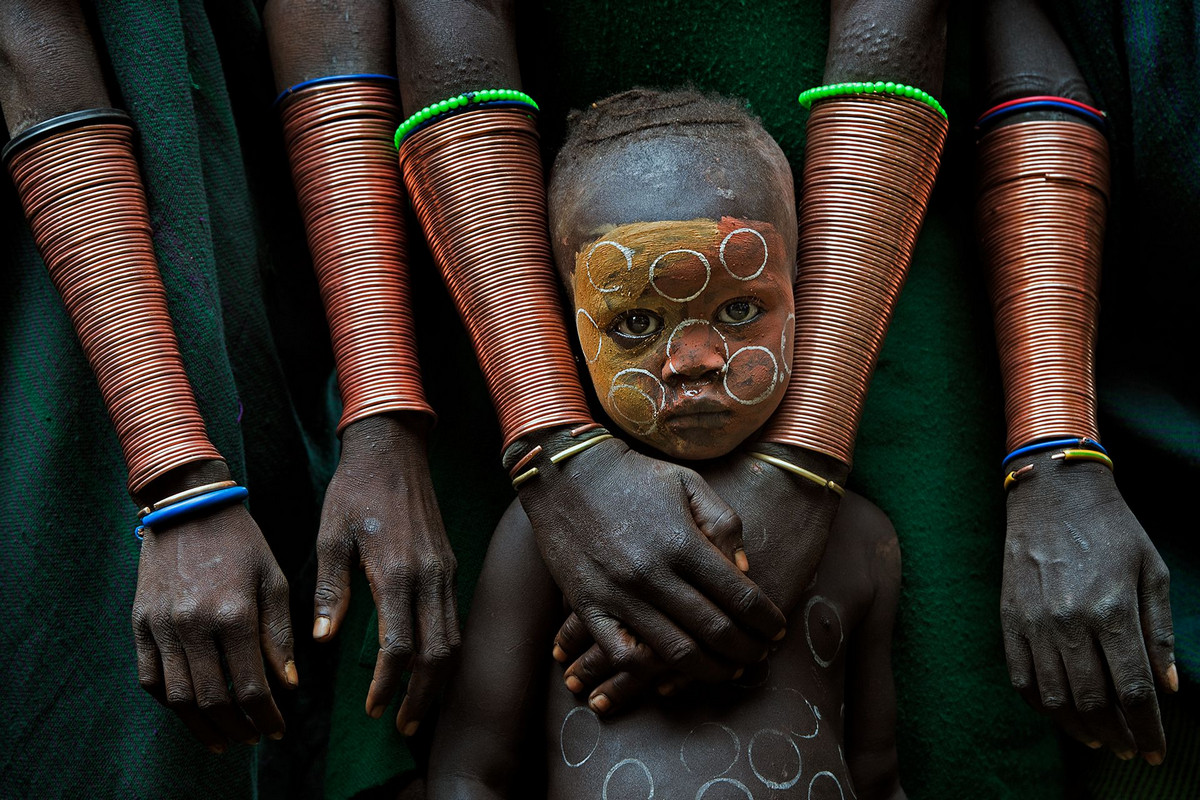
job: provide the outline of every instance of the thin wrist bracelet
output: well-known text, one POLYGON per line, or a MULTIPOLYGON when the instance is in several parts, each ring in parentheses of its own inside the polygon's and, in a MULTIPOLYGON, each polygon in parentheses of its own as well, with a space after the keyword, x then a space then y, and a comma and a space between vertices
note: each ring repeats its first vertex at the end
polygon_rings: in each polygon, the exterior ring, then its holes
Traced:
POLYGON ((799 104, 805 108, 810 108, 813 102, 829 97, 843 95, 883 93, 910 98, 930 106, 944 118, 948 118, 947 113, 940 103, 930 94, 916 87, 894 82, 877 81, 873 82, 845 82, 825 85, 811 88, 801 93, 798 98, 799 104))
POLYGON ((142 509, 138 513, 138 518, 143 518, 152 513, 189 498, 215 491, 236 486, 236 482, 232 480, 226 480, 212 483, 186 490, 169 496, 142 509))
POLYGON ((273 102, 272 106, 277 106, 290 95, 307 88, 331 83, 347 81, 377 81, 397 83, 397 78, 391 75, 376 73, 354 73, 338 75, 325 76, 302 81, 282 91, 273 102))
POLYGON ((539 112, 539 107, 532 97, 521 91, 510 89, 485 89, 485 90, 466 92, 424 107, 406 120, 397 128, 394 139, 395 148, 399 149, 402 142, 410 134, 438 120, 454 114, 486 107, 526 107, 539 112))
POLYGON ((1047 440, 1042 442, 1037 442, 1017 448, 1004 457, 1001 468, 1006 468, 1011 461, 1021 456, 1059 447, 1066 447, 1097 452, 1103 454, 1107 457, 1107 451, 1097 440, 1086 437, 1047 440))
MULTIPOLYGON (((1064 463, 1077 462, 1090 462, 1099 463, 1105 466, 1111 471, 1115 471, 1114 464, 1111 458, 1104 452, 1091 449, 1068 449, 1051 456, 1051 459, 1064 461, 1064 463)), ((1029 464, 1009 472, 1004 479, 1004 490, 1009 490, 1025 476, 1034 471, 1035 465, 1029 464)), ((1066 444, 1073 443, 1073 440, 1066 440, 1066 444)), ((1058 445, 1064 444, 1060 441, 1058 445)))
MULTIPOLYGON (((590 423, 573 429, 570 433, 570 438, 574 438, 586 432, 593 432, 597 434, 575 444, 570 444, 548 457, 549 464, 556 465, 595 446, 601 442, 615 437, 598 423, 590 423)), ((544 452, 542 445, 537 445, 524 454, 514 465, 510 471, 513 488, 516 489, 529 480, 541 473, 541 469, 537 467, 526 468, 536 457, 544 452)))
POLYGON ((841 497, 845 497, 845 489, 835 482, 783 459, 759 452, 748 452, 746 455, 791 473, 831 491, 841 497))
POLYGON ((1101 110, 1076 100, 1059 96, 1039 96, 1024 97, 998 104, 985 112, 980 116, 975 125, 976 130, 980 130, 1003 117, 1022 112, 1036 110, 1052 110, 1069 112, 1094 124, 1104 132, 1107 127, 1107 115, 1101 110))
POLYGON ((204 510, 212 510, 243 501, 248 497, 248 489, 237 485, 186 498, 146 515, 134 532, 135 537, 141 540, 146 529, 161 525, 204 510))

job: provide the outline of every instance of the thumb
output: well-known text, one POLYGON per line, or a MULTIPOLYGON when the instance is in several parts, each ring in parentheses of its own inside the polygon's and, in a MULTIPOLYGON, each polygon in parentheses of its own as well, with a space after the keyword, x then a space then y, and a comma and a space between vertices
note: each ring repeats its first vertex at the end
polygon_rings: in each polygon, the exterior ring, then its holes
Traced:
POLYGON ((687 493, 691 512, 697 528, 732 562, 743 572, 748 571, 749 565, 744 548, 742 534, 742 523, 736 512, 696 473, 686 469, 682 474, 682 484, 687 493))
POLYGON ((317 542, 317 572, 314 599, 314 615, 313 638, 318 641, 327 641, 336 634, 349 609, 351 572, 350 563, 353 547, 348 537, 340 535, 327 535, 323 529, 317 542))

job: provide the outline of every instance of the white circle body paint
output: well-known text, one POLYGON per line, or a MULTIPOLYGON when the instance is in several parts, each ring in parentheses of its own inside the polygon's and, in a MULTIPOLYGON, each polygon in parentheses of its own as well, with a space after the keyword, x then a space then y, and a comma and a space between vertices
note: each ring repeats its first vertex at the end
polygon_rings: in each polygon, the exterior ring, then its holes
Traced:
POLYGON ((648 793, 645 800, 651 800, 654 796, 654 782, 651 774, 647 766, 641 761, 635 758, 627 758, 616 763, 608 772, 603 783, 602 790, 602 800, 608 800, 608 793, 609 785, 613 777, 622 767, 635 765, 641 769, 645 776, 648 783, 648 793))
MULTIPOLYGON (((576 706, 566 713, 560 731, 560 750, 565 764, 569 767, 579 767, 586 763, 594 753, 599 744, 601 729, 598 717, 586 706, 576 706), (592 725, 582 722, 578 722, 572 725, 573 730, 583 726, 594 727, 594 731, 590 748, 582 758, 573 762, 566 752, 568 748, 567 731, 568 724, 576 714, 581 712, 586 712, 587 716, 591 721, 592 725)), ((586 743, 589 734, 581 731, 580 735, 586 743)))
POLYGON ((696 318, 688 318, 677 324, 668 337, 666 348, 667 365, 673 374, 679 374, 679 370, 673 362, 672 350, 676 337, 683 329, 697 325, 705 325, 720 338, 724 352, 725 366, 722 371, 727 370, 730 355, 727 340, 721 332, 707 320, 696 318))
POLYGON ((602 287, 597 284, 593 278, 590 269, 590 263, 593 253, 599 248, 607 245, 618 249, 626 259, 626 272, 633 272, 633 256, 635 252, 633 249, 614 241, 604 240, 594 243, 591 247, 585 260, 585 272, 589 282, 598 291, 602 293, 609 293, 620 290, 621 286, 602 287))
POLYGON ((737 349, 727 360, 723 380, 724 389, 731 398, 743 405, 755 405, 767 399, 774 391, 779 379, 779 361, 769 348, 757 345, 750 345, 737 349), (766 390, 759 395, 749 400, 741 398, 730 389, 728 382, 730 372, 733 368, 733 363, 739 354, 750 351, 760 351, 766 354, 771 360, 773 367, 772 377, 766 390))
POLYGON ((711 266, 707 258, 700 252, 688 249, 675 249, 663 253, 652 261, 649 268, 649 281, 651 285, 659 295, 668 300, 675 302, 687 302, 695 299, 706 289, 711 277, 711 266), (687 253, 696 256, 705 268, 705 278, 703 283, 697 291, 685 297, 678 297, 667 294, 658 287, 656 279, 656 268, 663 258, 677 253, 687 253))
POLYGON ((839 797, 845 800, 845 795, 839 780, 832 772, 826 771, 822 771, 815 774, 810 780, 808 788, 808 799, 812 800, 813 788, 818 779, 825 777, 833 781, 839 793, 839 797))
POLYGON ((809 599, 805 607, 804 614, 806 639, 816 663, 824 668, 828 668, 839 651, 844 640, 844 635, 842 622, 835 606, 822 596, 816 595, 809 599), (839 636, 837 647, 828 660, 822 658, 817 652, 813 644, 809 619, 811 611, 817 604, 822 604, 828 607, 837 620, 839 636))
POLYGON ((598 358, 602 349, 603 338, 597 324, 592 316, 586 309, 581 308, 577 310, 576 318, 577 332, 582 346, 584 339, 584 335, 580 315, 586 318, 595 332, 596 340, 596 344, 595 353, 589 357, 585 351, 584 356, 587 363, 594 363, 598 358))
POLYGON ((775 729, 762 729, 752 737, 748 746, 748 758, 752 773, 768 788, 778 790, 784 790, 792 787, 800 780, 803 765, 801 753, 795 742, 783 732, 775 729), (765 777, 755 764, 754 755, 754 747, 757 740, 765 734, 777 736, 790 744, 794 751, 797 759, 796 771, 794 776, 784 781, 773 781, 765 777))
POLYGON ((732 747, 732 758, 726 766, 718 771, 704 770, 709 775, 719 776, 729 771, 737 762, 740 756, 740 738, 733 729, 725 725, 714 722, 705 722, 691 730, 680 746, 680 761, 690 773, 697 774, 699 769, 694 769, 686 757, 686 752, 693 737, 703 728, 714 728, 727 734, 732 747))
POLYGON ((702 800, 711 787, 718 785, 730 785, 742 791, 749 800, 754 800, 753 795, 749 788, 736 779, 723 777, 719 777, 711 780, 702 785, 695 796, 695 800, 702 800))
POLYGON ((746 227, 729 232, 722 241, 719 250, 719 258, 722 265, 733 278, 742 281, 747 281, 758 277, 763 271, 769 259, 769 250, 766 240, 759 231, 746 227), (736 273, 728 266, 725 256, 726 247, 730 239, 734 236, 743 233, 751 234, 759 239, 763 248, 763 256, 762 261, 756 271, 749 275, 743 276, 736 273))
POLYGON ((785 318, 785 322, 781 334, 781 344, 780 355, 784 371, 789 375, 792 373, 791 364, 794 353, 794 347, 791 354, 789 351, 788 343, 794 339, 795 329, 795 314, 791 313, 785 318))

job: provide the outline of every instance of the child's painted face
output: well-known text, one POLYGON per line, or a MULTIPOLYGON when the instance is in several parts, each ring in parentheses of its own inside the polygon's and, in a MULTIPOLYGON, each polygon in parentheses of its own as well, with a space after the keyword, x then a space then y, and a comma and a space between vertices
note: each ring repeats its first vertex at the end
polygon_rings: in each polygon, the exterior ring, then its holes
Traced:
POLYGON ((574 281, 577 332, 600 403, 615 422, 636 438, 678 459, 705 459, 727 454, 765 423, 782 399, 790 371, 794 327, 792 271, 783 239, 770 223, 725 217, 719 220, 663 221, 626 224, 583 246, 576 255, 574 281))

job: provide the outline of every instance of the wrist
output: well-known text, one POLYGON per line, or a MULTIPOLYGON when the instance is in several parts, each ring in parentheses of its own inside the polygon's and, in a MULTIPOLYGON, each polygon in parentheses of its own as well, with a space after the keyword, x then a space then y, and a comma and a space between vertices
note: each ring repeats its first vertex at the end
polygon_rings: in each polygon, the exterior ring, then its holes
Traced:
POLYGON ((428 433, 432 425, 432 419, 428 414, 413 412, 387 412, 360 419, 346 426, 341 435, 343 459, 347 456, 383 456, 398 455, 406 457, 426 453, 428 433))
POLYGON ((850 466, 833 456, 810 449, 768 441, 758 441, 749 445, 746 450, 750 452, 757 452, 783 459, 795 465, 844 487, 850 471, 850 466))
POLYGON ((184 491, 206 485, 231 480, 231 474, 226 462, 222 460, 201 460, 187 463, 173 469, 157 478, 133 496, 139 506, 146 507, 166 498, 184 491))

